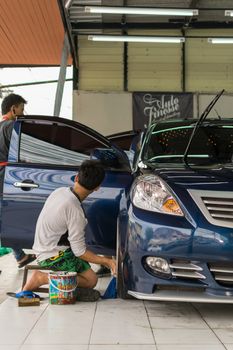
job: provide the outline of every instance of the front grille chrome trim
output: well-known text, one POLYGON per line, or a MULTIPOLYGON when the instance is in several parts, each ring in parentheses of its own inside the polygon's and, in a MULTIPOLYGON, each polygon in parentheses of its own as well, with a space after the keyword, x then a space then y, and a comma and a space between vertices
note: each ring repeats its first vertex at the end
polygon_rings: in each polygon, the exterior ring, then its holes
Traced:
POLYGON ((233 276, 221 275, 215 274, 215 279, 216 281, 220 281, 233 282, 233 276))
MULTIPOLYGON (((223 211, 224 213, 224 211, 228 212, 232 212, 233 210, 233 205, 232 208, 227 207, 223 207, 222 205, 222 207, 218 207, 210 206, 208 204, 208 209, 211 211, 221 211, 219 212, 223 211)), ((205 200, 204 203, 206 204, 205 200)))
POLYGON ((169 265, 170 267, 170 268, 174 269, 191 270, 198 271, 202 271, 202 268, 201 267, 196 265, 192 263, 173 263, 169 265))
POLYGON ((206 278, 203 274, 199 273, 203 270, 201 267, 190 261, 173 261, 169 266, 171 270, 171 273, 173 277, 183 278, 192 279, 206 279, 206 278))
POLYGON ((211 224, 223 227, 233 228, 233 192, 229 191, 209 191, 189 189, 188 191, 190 195, 201 211, 205 217, 211 224))
POLYGON ((218 263, 210 263, 209 265, 209 269, 213 276, 216 282, 218 282, 221 284, 228 286, 233 283, 233 264, 229 265, 230 264, 218 263))
POLYGON ((187 278, 192 279, 206 279, 206 277, 205 276, 201 274, 196 272, 192 273, 190 272, 172 272, 172 276, 179 277, 187 278))
POLYGON ((210 267, 210 271, 213 272, 229 273, 233 275, 233 266, 232 268, 222 267, 210 267))

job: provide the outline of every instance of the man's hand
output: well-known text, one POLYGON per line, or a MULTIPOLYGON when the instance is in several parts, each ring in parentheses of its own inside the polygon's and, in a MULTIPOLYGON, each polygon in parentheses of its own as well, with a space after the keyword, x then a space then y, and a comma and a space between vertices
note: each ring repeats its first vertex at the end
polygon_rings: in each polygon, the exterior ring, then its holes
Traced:
POLYGON ((115 259, 107 258, 109 257, 101 256, 97 255, 92 252, 88 250, 86 250, 84 254, 78 257, 90 263, 98 264, 100 265, 104 265, 110 269, 113 276, 116 276, 116 263, 115 259))
POLYGON ((102 265, 104 265, 110 269, 111 270, 111 274, 114 276, 116 276, 116 261, 115 259, 111 259, 109 258, 103 257, 103 261, 102 265))

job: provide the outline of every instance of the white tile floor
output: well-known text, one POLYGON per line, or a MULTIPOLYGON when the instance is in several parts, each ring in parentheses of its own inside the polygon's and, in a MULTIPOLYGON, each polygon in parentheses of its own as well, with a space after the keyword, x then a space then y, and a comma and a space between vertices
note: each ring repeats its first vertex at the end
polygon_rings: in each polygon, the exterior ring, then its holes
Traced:
MULTIPOLYGON (((176 303, 170 302, 145 302, 137 300, 130 300, 124 301, 119 299, 99 301, 95 303, 84 303, 78 302, 74 305, 49 305, 47 296, 40 306, 28 307, 18 307, 16 299, 6 297, 6 291, 16 291, 21 285, 23 271, 18 271, 16 264, 11 254, 0 258, 0 268, 2 272, 0 279, 0 350, 224 350, 222 349, 233 350, 233 305, 176 303)), ((110 279, 102 278, 97 286, 99 290, 104 291, 110 279)))

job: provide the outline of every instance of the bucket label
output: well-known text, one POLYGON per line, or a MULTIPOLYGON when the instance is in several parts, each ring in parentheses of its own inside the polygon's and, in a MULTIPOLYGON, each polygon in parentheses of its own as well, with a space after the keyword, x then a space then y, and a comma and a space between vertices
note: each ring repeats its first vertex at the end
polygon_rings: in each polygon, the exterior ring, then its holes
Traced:
POLYGON ((68 273, 61 272, 63 273, 60 272, 56 273, 49 273, 49 294, 50 304, 56 304, 60 305, 69 304, 74 304, 76 301, 77 276, 77 272, 66 272, 68 273))

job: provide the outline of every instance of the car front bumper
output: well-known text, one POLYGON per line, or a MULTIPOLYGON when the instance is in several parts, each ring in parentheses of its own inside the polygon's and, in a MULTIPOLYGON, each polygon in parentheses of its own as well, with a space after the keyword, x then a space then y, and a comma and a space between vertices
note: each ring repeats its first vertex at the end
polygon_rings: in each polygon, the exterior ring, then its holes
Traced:
POLYGON ((216 303, 226 303, 233 304, 233 296, 222 296, 224 295, 216 296, 205 293, 180 291, 157 291, 154 293, 150 294, 142 293, 134 291, 129 290, 128 293, 130 295, 137 299, 143 300, 156 301, 166 301, 189 302, 193 302, 216 303))
POLYGON ((173 218, 169 226, 155 220, 156 216, 152 217, 142 217, 141 213, 137 210, 129 212, 126 238, 127 237, 126 249, 123 261, 124 280, 124 284, 128 293, 138 299, 153 300, 165 300, 199 302, 212 302, 233 303, 233 239, 231 230, 226 228, 216 227, 201 228, 192 226, 185 218, 173 218), (160 257, 167 260, 170 267, 171 272, 170 276, 164 277, 150 270, 146 263, 146 257, 160 257))

